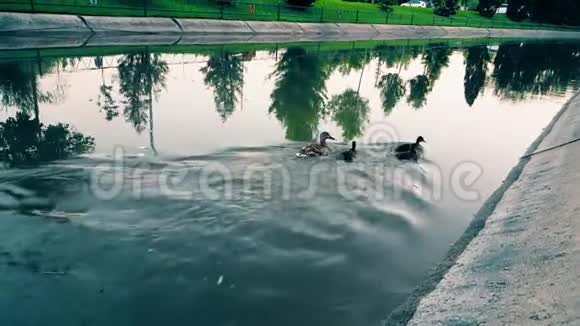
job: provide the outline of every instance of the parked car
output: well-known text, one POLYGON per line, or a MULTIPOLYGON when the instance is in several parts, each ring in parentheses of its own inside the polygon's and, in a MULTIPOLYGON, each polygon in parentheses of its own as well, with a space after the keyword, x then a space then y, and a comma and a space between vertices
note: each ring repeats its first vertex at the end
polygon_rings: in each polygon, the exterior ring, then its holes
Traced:
POLYGON ((508 5, 507 4, 503 4, 499 6, 496 11, 496 14, 506 14, 507 12, 508 5))
POLYGON ((401 6, 408 7, 412 7, 427 8, 428 6, 427 2, 425 1, 415 0, 411 0, 411 1, 404 3, 401 4, 401 6))

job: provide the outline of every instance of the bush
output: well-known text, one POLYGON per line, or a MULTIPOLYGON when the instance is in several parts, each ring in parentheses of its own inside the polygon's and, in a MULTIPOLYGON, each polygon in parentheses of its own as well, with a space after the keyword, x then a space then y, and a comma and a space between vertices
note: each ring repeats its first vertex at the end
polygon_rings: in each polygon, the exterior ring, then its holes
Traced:
POLYGON ((433 3, 435 8, 434 13, 438 15, 448 17, 456 14, 458 9, 459 9, 458 1, 456 0, 434 0, 433 3))
POLYGON ((508 3, 508 7, 506 15, 512 20, 519 22, 524 20, 524 19, 528 18, 529 14, 528 5, 528 1, 526 0, 509 0, 508 3))
POLYGON ((295 8, 298 9, 304 9, 312 5, 312 3, 316 0, 287 0, 287 3, 292 6, 301 7, 303 8, 295 8))
POLYGON ((379 0, 379 9, 387 13, 391 13, 393 11, 392 6, 394 5, 398 5, 400 1, 396 0, 379 0))
POLYGON ((454 14, 449 8, 445 7, 437 7, 434 11, 435 14, 441 16, 448 17, 454 14))
POLYGON ((478 5, 477 8, 481 16, 490 18, 494 16, 497 10, 498 6, 500 6, 503 2, 503 0, 480 0, 478 5))

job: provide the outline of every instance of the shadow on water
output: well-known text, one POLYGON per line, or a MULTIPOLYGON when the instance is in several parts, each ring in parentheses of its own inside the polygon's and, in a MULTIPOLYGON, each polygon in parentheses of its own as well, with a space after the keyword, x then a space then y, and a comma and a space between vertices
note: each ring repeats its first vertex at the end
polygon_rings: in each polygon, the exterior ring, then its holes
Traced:
MULTIPOLYGON (((424 112, 453 54, 464 55, 463 98, 470 108, 488 87, 498 98, 521 102, 533 96, 561 94, 577 89, 580 70, 580 45, 572 43, 540 44, 507 44, 452 48, 440 43, 427 46, 382 46, 361 50, 339 50, 315 53, 299 46, 278 52, 265 81, 272 86, 262 113, 280 124, 285 144, 244 147, 243 142, 229 148, 188 155, 165 153, 156 143, 154 117, 172 107, 158 105, 173 77, 171 55, 146 50, 112 56, 61 58, 0 62, 0 100, 7 114, 0 124, 0 152, 5 166, 0 176, 0 255, 2 324, 17 324, 25 321, 64 325, 157 325, 162 323, 208 325, 375 325, 409 294, 433 263, 444 254, 430 247, 443 247, 454 239, 436 235, 431 229, 447 212, 437 200, 437 161, 401 162, 392 155, 393 143, 359 143, 357 159, 351 164, 336 159, 336 154, 348 147, 347 140, 363 138, 371 122, 374 102, 359 90, 369 84, 376 93, 380 115, 392 117, 407 102, 414 113, 424 112), (98 135, 77 131, 71 123, 42 123, 44 106, 59 106, 66 94, 59 81, 61 71, 81 71, 81 63, 97 74, 93 82, 98 98, 99 119, 129 125, 137 135, 144 135, 149 145, 142 153, 123 152, 120 157, 98 150, 99 137, 117 130, 94 131, 98 135), (335 144, 332 156, 310 160, 295 159, 296 151, 316 137, 328 120, 336 124, 345 143, 335 144), (354 75, 357 83, 328 96, 328 81, 335 74, 345 78, 354 75), (24 318, 22 311, 36 311, 24 318)), ((237 52, 220 49, 203 56, 204 60, 195 70, 204 76, 198 86, 209 89, 216 113, 222 123, 234 121, 243 101, 247 64, 274 54, 251 51, 237 52)), ((202 137, 219 137, 219 129, 202 137)), ((175 113, 173 124, 181 118, 175 113)))

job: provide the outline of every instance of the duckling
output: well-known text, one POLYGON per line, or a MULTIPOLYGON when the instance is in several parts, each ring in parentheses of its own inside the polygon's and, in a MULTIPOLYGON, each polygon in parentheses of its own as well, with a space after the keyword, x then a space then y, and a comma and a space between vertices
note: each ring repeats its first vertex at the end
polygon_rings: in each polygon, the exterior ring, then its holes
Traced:
POLYGON ((355 158, 357 153, 356 150, 356 141, 353 141, 352 143, 352 147, 350 150, 342 152, 339 157, 345 161, 346 162, 352 162, 354 158, 355 158))
POLYGON ((394 151, 397 158, 401 160, 412 160, 417 161, 421 155, 423 151, 423 149, 420 143, 427 141, 421 136, 419 136, 415 143, 408 143, 402 144, 396 147, 394 151))
POLYGON ((334 140, 336 139, 327 132, 325 131, 320 134, 319 143, 314 143, 306 146, 299 151, 301 152, 296 153, 296 156, 300 158, 314 157, 317 156, 326 156, 331 152, 330 147, 326 144, 327 139, 334 140))

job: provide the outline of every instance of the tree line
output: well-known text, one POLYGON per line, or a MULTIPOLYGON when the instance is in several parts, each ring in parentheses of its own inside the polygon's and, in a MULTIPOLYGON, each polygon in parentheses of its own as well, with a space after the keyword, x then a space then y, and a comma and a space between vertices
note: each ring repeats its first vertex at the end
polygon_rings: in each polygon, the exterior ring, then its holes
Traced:
MULTIPOLYGON (((528 18, 536 22, 555 24, 580 25, 580 1, 576 0, 507 0, 507 16, 511 19, 517 21, 521 21, 528 18)), ((497 8, 505 2, 505 0, 479 0, 478 10, 482 16, 490 17, 494 15, 497 8)))

